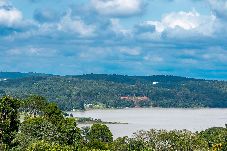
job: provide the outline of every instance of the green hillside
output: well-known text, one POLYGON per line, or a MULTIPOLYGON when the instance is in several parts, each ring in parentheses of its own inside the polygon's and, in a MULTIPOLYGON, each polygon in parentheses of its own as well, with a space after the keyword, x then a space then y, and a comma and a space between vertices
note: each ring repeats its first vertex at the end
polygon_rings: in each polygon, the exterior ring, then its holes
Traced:
POLYGON ((50 74, 37 73, 31 72, 27 73, 15 72, 0 72, 0 79, 12 79, 23 78, 27 77, 42 76, 53 76, 50 74))
POLYGON ((0 95, 9 95, 24 98, 32 94, 40 95, 46 97, 49 101, 57 103, 62 110, 82 109, 88 104, 100 106, 108 108, 114 108, 133 107, 137 106, 142 107, 147 107, 151 106, 168 108, 172 107, 185 108, 198 107, 227 108, 227 82, 223 81, 219 81, 203 80, 188 78, 173 76, 155 75, 157 76, 129 76, 117 75, 95 74, 72 76, 65 76, 43 75, 35 74, 31 76, 9 79, 0 82, 0 95), (146 96, 150 99, 146 101, 136 102, 130 100, 122 100, 121 96, 133 96, 137 97, 146 96))

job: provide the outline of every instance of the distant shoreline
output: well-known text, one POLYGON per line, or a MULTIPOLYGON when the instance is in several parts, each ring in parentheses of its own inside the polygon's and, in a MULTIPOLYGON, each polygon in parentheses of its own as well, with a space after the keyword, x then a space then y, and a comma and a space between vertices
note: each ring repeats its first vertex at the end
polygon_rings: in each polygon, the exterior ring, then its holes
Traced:
POLYGON ((199 107, 183 108, 179 108, 175 107, 173 108, 157 107, 148 107, 144 108, 146 107, 142 108, 140 107, 136 107, 134 108, 107 108, 93 109, 89 108, 91 109, 81 110, 77 110, 65 111, 66 113, 73 112, 84 112, 88 111, 101 110, 126 110, 141 109, 186 109, 184 110, 191 109, 227 109, 227 108, 219 108, 203 107, 199 107))

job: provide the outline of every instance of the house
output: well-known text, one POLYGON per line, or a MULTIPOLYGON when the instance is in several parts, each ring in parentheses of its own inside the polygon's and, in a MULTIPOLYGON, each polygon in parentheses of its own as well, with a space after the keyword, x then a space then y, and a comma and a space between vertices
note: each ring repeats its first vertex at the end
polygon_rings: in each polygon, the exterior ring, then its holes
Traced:
POLYGON ((125 100, 134 101, 132 102, 136 103, 144 101, 149 101, 149 98, 146 96, 139 97, 133 96, 124 96, 120 97, 121 100, 125 100))

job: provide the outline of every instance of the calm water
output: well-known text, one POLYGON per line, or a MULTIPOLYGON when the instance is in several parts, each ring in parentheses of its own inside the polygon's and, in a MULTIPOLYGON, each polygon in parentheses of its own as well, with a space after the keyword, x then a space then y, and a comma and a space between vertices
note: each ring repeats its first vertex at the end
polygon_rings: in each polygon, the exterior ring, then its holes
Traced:
MULTIPOLYGON (((224 127, 227 122, 227 109, 169 109, 151 108, 149 109, 127 109, 105 110, 92 110, 84 112, 70 112, 76 117, 90 117, 103 120, 101 121, 116 122, 121 122, 129 124, 124 124, 108 125, 113 134, 115 138, 123 136, 132 136, 133 133, 139 130, 148 130, 153 128, 158 129, 164 129, 171 130, 176 129, 180 130, 183 129, 187 129, 193 131, 200 131, 208 128, 217 126, 224 127)), ((83 124, 78 126, 84 126, 83 124)))

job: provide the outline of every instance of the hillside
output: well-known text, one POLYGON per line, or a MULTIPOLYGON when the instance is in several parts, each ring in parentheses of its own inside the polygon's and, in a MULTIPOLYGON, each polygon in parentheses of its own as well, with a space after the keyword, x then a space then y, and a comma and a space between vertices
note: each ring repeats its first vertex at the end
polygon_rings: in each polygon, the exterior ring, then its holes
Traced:
POLYGON ((171 107, 187 108, 192 107, 213 107, 227 108, 227 82, 223 81, 218 81, 204 80, 172 76, 157 75, 155 76, 129 76, 117 75, 95 74, 72 76, 65 76, 43 75, 36 74, 27 76, 9 79, 0 82, 0 95, 10 95, 21 98, 24 98, 32 94, 41 95, 45 97, 50 101, 57 102, 60 108, 64 110, 83 109, 84 105, 89 104, 98 105, 103 107, 112 108, 133 107, 138 106, 143 107, 154 106, 170 108, 171 107), (138 98, 145 96, 149 98, 148 100, 136 101, 136 102, 132 99, 120 99, 128 97, 129 98, 137 97, 138 98))
POLYGON ((52 76, 52 74, 35 73, 33 72, 26 73, 16 72, 0 72, 0 79, 12 79, 23 78, 27 77, 42 76, 52 76))

